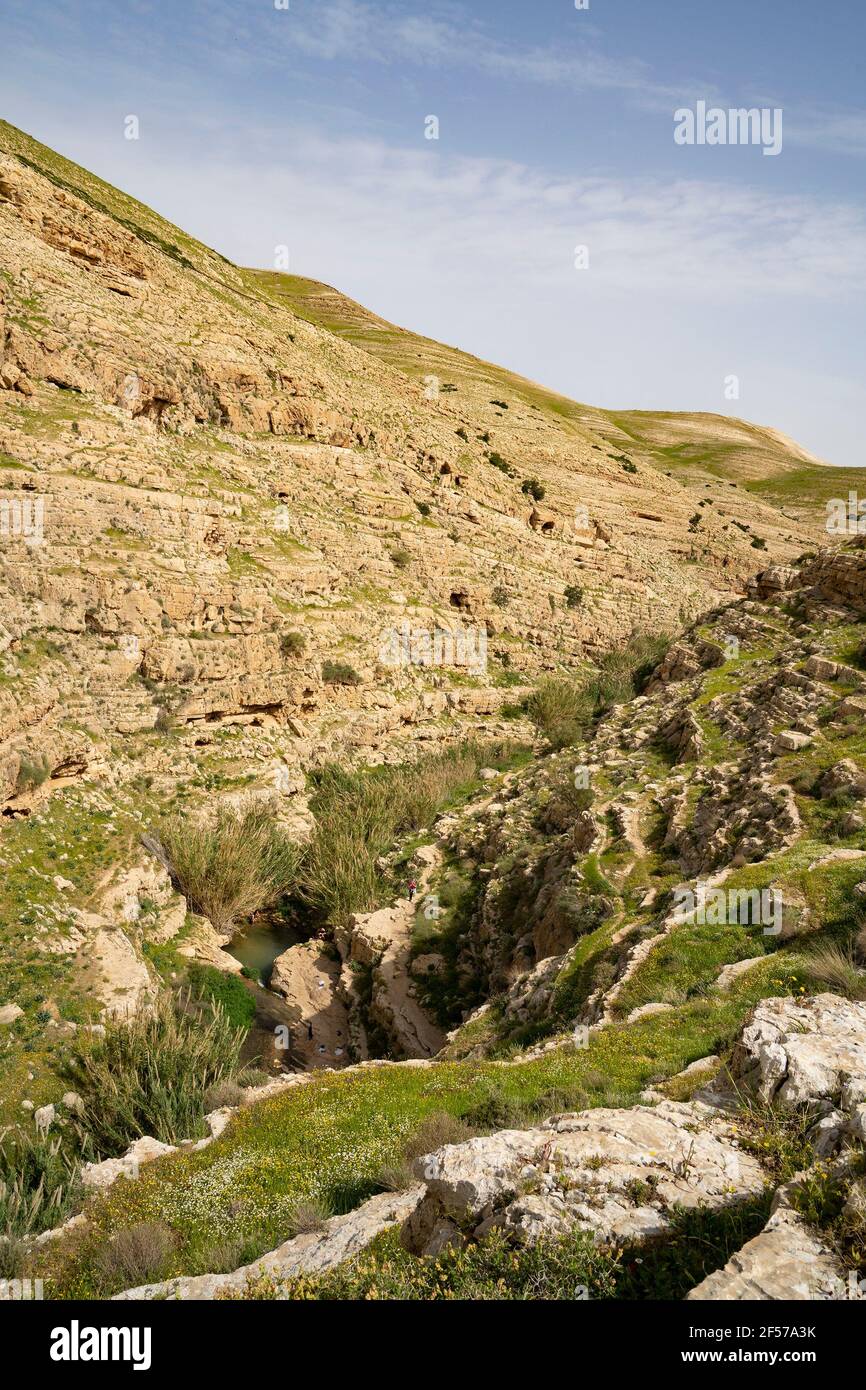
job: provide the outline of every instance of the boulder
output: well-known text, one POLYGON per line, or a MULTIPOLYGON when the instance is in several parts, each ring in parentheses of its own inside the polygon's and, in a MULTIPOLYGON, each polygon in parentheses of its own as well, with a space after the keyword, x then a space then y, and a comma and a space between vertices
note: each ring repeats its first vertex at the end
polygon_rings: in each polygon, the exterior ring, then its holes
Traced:
POLYGON ((421 1255, 436 1252, 444 1242, 480 1237, 500 1226, 522 1241, 584 1229, 601 1242, 659 1237, 670 1230, 672 1206, 721 1208, 760 1193, 766 1178, 757 1161, 739 1149, 731 1120, 701 1103, 663 1102, 654 1107, 638 1106, 628 1110, 597 1109, 555 1117, 537 1129, 502 1132, 441 1149, 417 1161, 415 1174, 426 1182, 425 1195, 402 1230, 405 1247, 421 1255))

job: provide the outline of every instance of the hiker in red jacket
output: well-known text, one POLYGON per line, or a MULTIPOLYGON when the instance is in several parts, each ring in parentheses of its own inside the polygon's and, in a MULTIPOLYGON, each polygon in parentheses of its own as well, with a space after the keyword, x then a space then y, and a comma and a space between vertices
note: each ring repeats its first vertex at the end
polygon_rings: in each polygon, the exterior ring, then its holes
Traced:
POLYGON ((410 903, 413 901, 417 888, 417 882, 413 879, 408 882, 408 896, 410 903))

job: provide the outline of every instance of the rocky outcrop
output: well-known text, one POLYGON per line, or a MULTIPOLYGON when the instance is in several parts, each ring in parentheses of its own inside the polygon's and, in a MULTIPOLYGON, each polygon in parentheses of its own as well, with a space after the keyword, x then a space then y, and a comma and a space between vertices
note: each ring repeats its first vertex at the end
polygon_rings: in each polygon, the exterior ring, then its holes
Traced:
POLYGON ((828 993, 800 1000, 788 998, 767 998, 757 1006, 733 1049, 729 1064, 711 1094, 717 1096, 753 1096, 762 1104, 801 1109, 813 1120, 812 1139, 819 1154, 833 1153, 843 1142, 866 1142, 866 1003, 852 1001, 828 993))
POLYGON ((781 1202, 762 1231, 733 1256, 723 1268, 710 1275, 686 1296, 689 1301, 736 1301, 751 1300, 774 1301, 835 1301, 851 1299, 862 1301, 865 1296, 856 1273, 845 1270, 837 1255, 820 1235, 808 1228, 800 1216, 781 1202))
POLYGON ((732 1122, 702 1105, 665 1102, 654 1108, 637 1106, 630 1110, 599 1109, 555 1118, 536 1130, 503 1132, 445 1148, 418 1161, 415 1172, 426 1184, 424 1197, 404 1227, 404 1243, 417 1254, 433 1254, 446 1243, 481 1238, 494 1228, 502 1228, 524 1241, 575 1230, 588 1230, 601 1242, 634 1241, 663 1236, 670 1226, 670 1207, 722 1207, 760 1193, 766 1180, 758 1162, 740 1150, 732 1122))

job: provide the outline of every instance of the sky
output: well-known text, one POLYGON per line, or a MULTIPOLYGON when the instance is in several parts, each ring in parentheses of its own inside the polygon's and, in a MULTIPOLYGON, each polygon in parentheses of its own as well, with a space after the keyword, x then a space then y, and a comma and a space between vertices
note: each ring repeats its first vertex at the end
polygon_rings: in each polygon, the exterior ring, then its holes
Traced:
POLYGON ((0 115, 131 194, 239 264, 274 267, 287 247, 290 271, 328 282, 393 322, 492 360, 581 401, 608 407, 718 411, 776 427, 828 462, 862 466, 866 392, 866 94, 863 81, 866 7, 861 0, 476 0, 122 0, 80 0, 66 7, 4 0, 0 115), (708 110, 766 110, 765 143, 678 143, 687 110, 702 135, 699 102, 708 110), (765 153, 771 130, 782 135, 778 153, 765 153))

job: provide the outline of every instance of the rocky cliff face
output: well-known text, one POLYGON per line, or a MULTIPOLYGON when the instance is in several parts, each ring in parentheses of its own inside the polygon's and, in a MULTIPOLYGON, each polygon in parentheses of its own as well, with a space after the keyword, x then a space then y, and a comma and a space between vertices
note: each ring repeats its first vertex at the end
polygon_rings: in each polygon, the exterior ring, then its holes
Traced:
POLYGON ((440 737, 442 715, 491 718, 513 684, 617 642, 636 627, 663 629, 741 589, 754 567, 754 541, 782 560, 802 550, 808 530, 721 480, 697 495, 659 467, 634 462, 600 435, 600 417, 583 426, 553 410, 544 392, 476 362, 457 384, 435 374, 444 368, 432 344, 430 373, 416 351, 413 376, 298 316, 275 276, 242 271, 92 176, 5 125, 0 128, 0 218, 3 252, 0 292, 0 459, 4 659, 0 795, 9 801, 27 785, 21 762, 43 764, 52 778, 81 774, 171 717, 185 752, 227 724, 276 730, 273 751, 295 769, 337 750, 377 755, 418 735, 440 737), (356 669, 360 686, 323 681, 326 661, 356 669), (523 484, 545 491, 540 509, 523 484))

